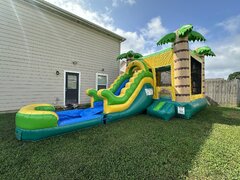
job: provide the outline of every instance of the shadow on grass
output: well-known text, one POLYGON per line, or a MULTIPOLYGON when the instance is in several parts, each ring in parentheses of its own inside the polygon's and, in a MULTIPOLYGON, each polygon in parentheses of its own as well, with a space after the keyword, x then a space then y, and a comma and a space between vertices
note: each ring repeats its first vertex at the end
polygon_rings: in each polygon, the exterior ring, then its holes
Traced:
POLYGON ((14 129, 14 114, 4 114, 0 115, 0 177, 5 178, 63 178, 94 179, 125 179, 129 178, 136 179, 179 179, 187 177, 192 166, 192 162, 204 143, 211 133, 213 124, 223 124, 240 126, 240 112, 237 110, 225 108, 210 107, 195 116, 192 120, 174 119, 168 122, 146 115, 140 115, 107 125, 48 139, 37 142, 23 142, 15 140, 14 129))

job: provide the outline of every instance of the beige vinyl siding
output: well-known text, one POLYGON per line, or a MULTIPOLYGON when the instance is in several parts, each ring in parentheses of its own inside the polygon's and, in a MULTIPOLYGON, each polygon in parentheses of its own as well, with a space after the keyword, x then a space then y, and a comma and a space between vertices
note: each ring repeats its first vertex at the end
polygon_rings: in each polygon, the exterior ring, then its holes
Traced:
POLYGON ((64 91, 64 70, 81 72, 80 95, 80 99, 81 103, 88 103, 90 98, 85 95, 85 89, 96 87, 96 73, 101 73, 108 74, 110 85, 119 73, 119 65, 115 60, 120 50, 120 44, 119 40, 81 24, 74 22, 52 12, 45 10, 21 0, 12 1, 6 0, 0 2, 0 111, 10 110, 14 110, 31 103, 49 103, 57 105, 63 105, 64 91), (78 61, 77 65, 73 65, 71 61, 78 61), (56 71, 60 71, 60 75, 56 76, 56 71), (104 68, 104 72, 101 72, 102 68, 104 68))

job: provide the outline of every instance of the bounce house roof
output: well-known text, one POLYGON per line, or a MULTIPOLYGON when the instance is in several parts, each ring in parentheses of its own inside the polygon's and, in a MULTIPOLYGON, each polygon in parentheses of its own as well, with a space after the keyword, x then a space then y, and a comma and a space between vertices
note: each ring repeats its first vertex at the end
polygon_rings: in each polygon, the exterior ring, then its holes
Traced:
POLYGON ((161 50, 151 54, 144 56, 143 59, 147 59, 151 57, 159 55, 169 51, 174 50, 171 48, 167 48, 162 50, 161 50))

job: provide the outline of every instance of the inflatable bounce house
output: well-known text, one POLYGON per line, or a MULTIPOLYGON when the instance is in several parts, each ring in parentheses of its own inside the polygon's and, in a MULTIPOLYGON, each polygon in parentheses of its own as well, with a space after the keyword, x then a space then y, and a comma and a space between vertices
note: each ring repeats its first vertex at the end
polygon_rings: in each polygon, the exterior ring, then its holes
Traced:
POLYGON ((205 41, 205 38, 199 33, 193 30, 193 25, 185 25, 174 32, 166 35, 158 41, 157 45, 161 45, 167 43, 172 43, 172 47, 144 57, 141 54, 131 51, 122 54, 116 59, 127 59, 127 64, 126 71, 119 76, 108 89, 94 90, 96 89, 88 89, 86 93, 91 97, 91 108, 81 109, 67 110, 56 112, 54 106, 47 104, 36 104, 28 105, 20 109, 16 116, 16 137, 20 140, 38 140, 52 136, 74 131, 80 129, 108 123, 131 116, 144 112, 150 115, 167 121, 174 117, 189 119, 196 113, 208 105, 204 95, 204 56, 216 56, 209 47, 205 46, 192 51, 189 48, 189 41, 205 41))

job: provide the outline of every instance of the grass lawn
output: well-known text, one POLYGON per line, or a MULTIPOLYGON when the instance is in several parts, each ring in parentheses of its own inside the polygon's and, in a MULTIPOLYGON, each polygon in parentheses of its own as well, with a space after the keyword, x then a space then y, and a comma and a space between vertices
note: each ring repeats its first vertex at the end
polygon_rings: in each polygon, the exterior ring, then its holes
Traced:
POLYGON ((0 179, 10 179, 21 178, 30 179, 34 178, 55 179, 71 178, 80 179, 166 179, 240 179, 240 110, 227 108, 214 107, 210 107, 198 114, 192 120, 174 119, 168 122, 146 115, 140 115, 104 126, 96 127, 86 130, 73 133, 36 142, 22 142, 15 139, 14 130, 15 126, 14 122, 15 114, 0 114, 0 179))

